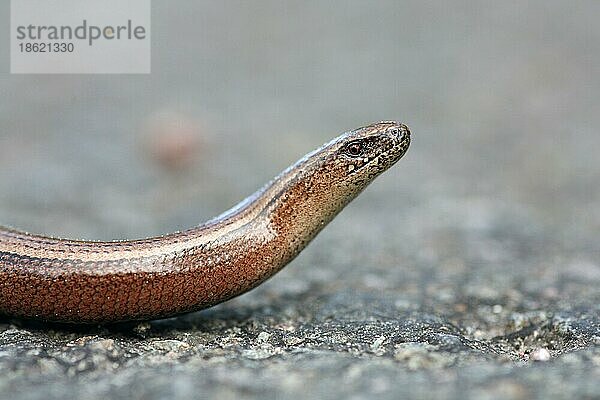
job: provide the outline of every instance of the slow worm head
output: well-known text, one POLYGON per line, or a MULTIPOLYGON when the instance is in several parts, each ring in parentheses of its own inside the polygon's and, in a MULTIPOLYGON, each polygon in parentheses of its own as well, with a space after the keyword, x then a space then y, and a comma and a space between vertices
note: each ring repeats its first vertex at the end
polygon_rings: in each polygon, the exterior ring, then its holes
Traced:
POLYGON ((345 133, 304 157, 255 193, 230 210, 200 226, 181 232, 141 240, 100 242, 68 240, 35 235, 0 227, 0 313, 12 316, 56 321, 96 323, 159 318, 210 307, 252 289, 285 266, 354 198, 375 178, 394 164, 404 155, 410 145, 410 133, 405 125, 392 121, 384 121, 345 133))

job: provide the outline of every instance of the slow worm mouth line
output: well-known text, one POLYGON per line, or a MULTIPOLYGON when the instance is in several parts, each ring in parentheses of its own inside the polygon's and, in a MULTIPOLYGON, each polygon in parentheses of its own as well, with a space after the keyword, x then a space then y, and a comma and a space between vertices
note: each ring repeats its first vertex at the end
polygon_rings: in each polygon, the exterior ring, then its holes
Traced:
POLYGON ((318 184, 312 187, 305 181, 311 178, 311 168, 318 166, 332 170, 330 153, 355 139, 357 131, 378 137, 392 126, 404 126, 393 121, 371 125, 344 134, 330 142, 337 146, 325 146, 307 155, 254 194, 217 218, 195 228, 158 237, 129 241, 101 242, 67 240, 34 235, 0 227, 0 313, 11 316, 63 322, 96 323, 160 318, 209 307, 248 291, 273 275, 297 256, 325 225, 353 198, 377 176, 404 156, 410 144, 410 135, 399 138, 399 142, 371 159, 351 175, 363 174, 347 192, 331 189, 340 177, 333 174, 318 175, 318 184), (365 167, 378 169, 373 173, 360 171, 365 167))

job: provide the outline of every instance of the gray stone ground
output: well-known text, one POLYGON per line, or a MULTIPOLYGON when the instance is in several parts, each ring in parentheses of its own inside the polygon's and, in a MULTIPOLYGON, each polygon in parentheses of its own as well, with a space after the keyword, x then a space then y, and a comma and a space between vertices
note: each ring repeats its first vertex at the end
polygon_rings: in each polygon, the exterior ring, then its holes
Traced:
MULTIPOLYGON (((191 226, 210 218, 248 194, 301 155, 344 130, 382 119, 401 119, 413 129, 415 139, 409 154, 346 209, 291 266, 253 292, 209 310, 162 321, 111 326, 65 326, 0 318, 0 393, 12 399, 245 397, 252 398, 469 398, 597 398, 600 394, 600 216, 599 101, 600 5, 597 1, 415 2, 211 2, 153 2, 153 74, 145 76, 25 76, 8 74, 8 46, 0 46, 0 222, 34 232, 81 238, 108 239, 148 236, 191 226), (170 146, 181 141, 189 151, 170 146)), ((0 19, 8 21, 7 1, 0 6, 0 19)), ((8 27, 0 32, 6 44, 8 27)))

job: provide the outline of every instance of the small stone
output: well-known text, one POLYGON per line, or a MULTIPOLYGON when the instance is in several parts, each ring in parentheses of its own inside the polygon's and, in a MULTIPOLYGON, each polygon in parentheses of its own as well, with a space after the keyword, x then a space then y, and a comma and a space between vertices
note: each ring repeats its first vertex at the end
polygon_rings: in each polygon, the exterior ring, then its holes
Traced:
POLYGON ((157 350, 165 352, 175 352, 175 353, 187 350, 191 346, 187 343, 179 340, 167 339, 162 340, 156 340, 152 342, 152 346, 157 350))
POLYGON ((530 359, 534 361, 548 361, 552 358, 548 350, 544 348, 536 348, 530 355, 530 359))
POLYGON ((263 331, 258 335, 257 340, 260 342, 267 342, 271 336, 268 332, 263 331))
POLYGON ((291 336, 289 337, 284 337, 284 341, 287 346, 296 346, 304 342, 306 340, 305 339, 301 337, 291 336))
POLYGON ((115 348, 115 341, 112 339, 102 339, 90 343, 90 348, 95 350, 104 351, 113 351, 115 348))
POLYGON ((138 324, 133 328, 133 330, 134 332, 141 335, 147 333, 151 328, 151 324, 147 322, 143 322, 138 324))
POLYGON ((378 353, 382 351, 381 347, 385 341, 386 339, 386 337, 385 336, 381 336, 372 342, 370 347, 372 352, 378 353))

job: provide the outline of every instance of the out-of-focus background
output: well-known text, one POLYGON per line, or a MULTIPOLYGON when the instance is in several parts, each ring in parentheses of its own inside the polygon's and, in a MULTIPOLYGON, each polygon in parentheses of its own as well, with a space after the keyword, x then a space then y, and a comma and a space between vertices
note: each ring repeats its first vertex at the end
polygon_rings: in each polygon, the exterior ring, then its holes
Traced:
MULTIPOLYGON (((414 141, 406 157, 378 180, 334 221, 297 260, 258 290, 213 310, 143 326, 137 337, 125 328, 74 331, 0 320, 0 365, 13 371, 0 380, 0 387, 21 390, 30 386, 29 398, 70 393, 155 398, 205 392, 235 397, 242 394, 266 398, 291 395, 354 395, 358 398, 377 392, 393 398, 399 394, 464 398, 549 396, 557 390, 577 396, 593 395, 599 373, 600 227, 600 115, 598 108, 600 97, 600 1, 532 1, 375 1, 222 2, 154 1, 152 12, 152 73, 147 75, 9 75, 9 46, 0 46, 0 223, 35 232, 75 238, 100 239, 138 238, 186 228, 207 220, 242 199, 295 160, 340 133, 382 119, 396 119, 410 126, 414 141)), ((1 40, 8 44, 9 6, 7 1, 0 6, 1 40)))

